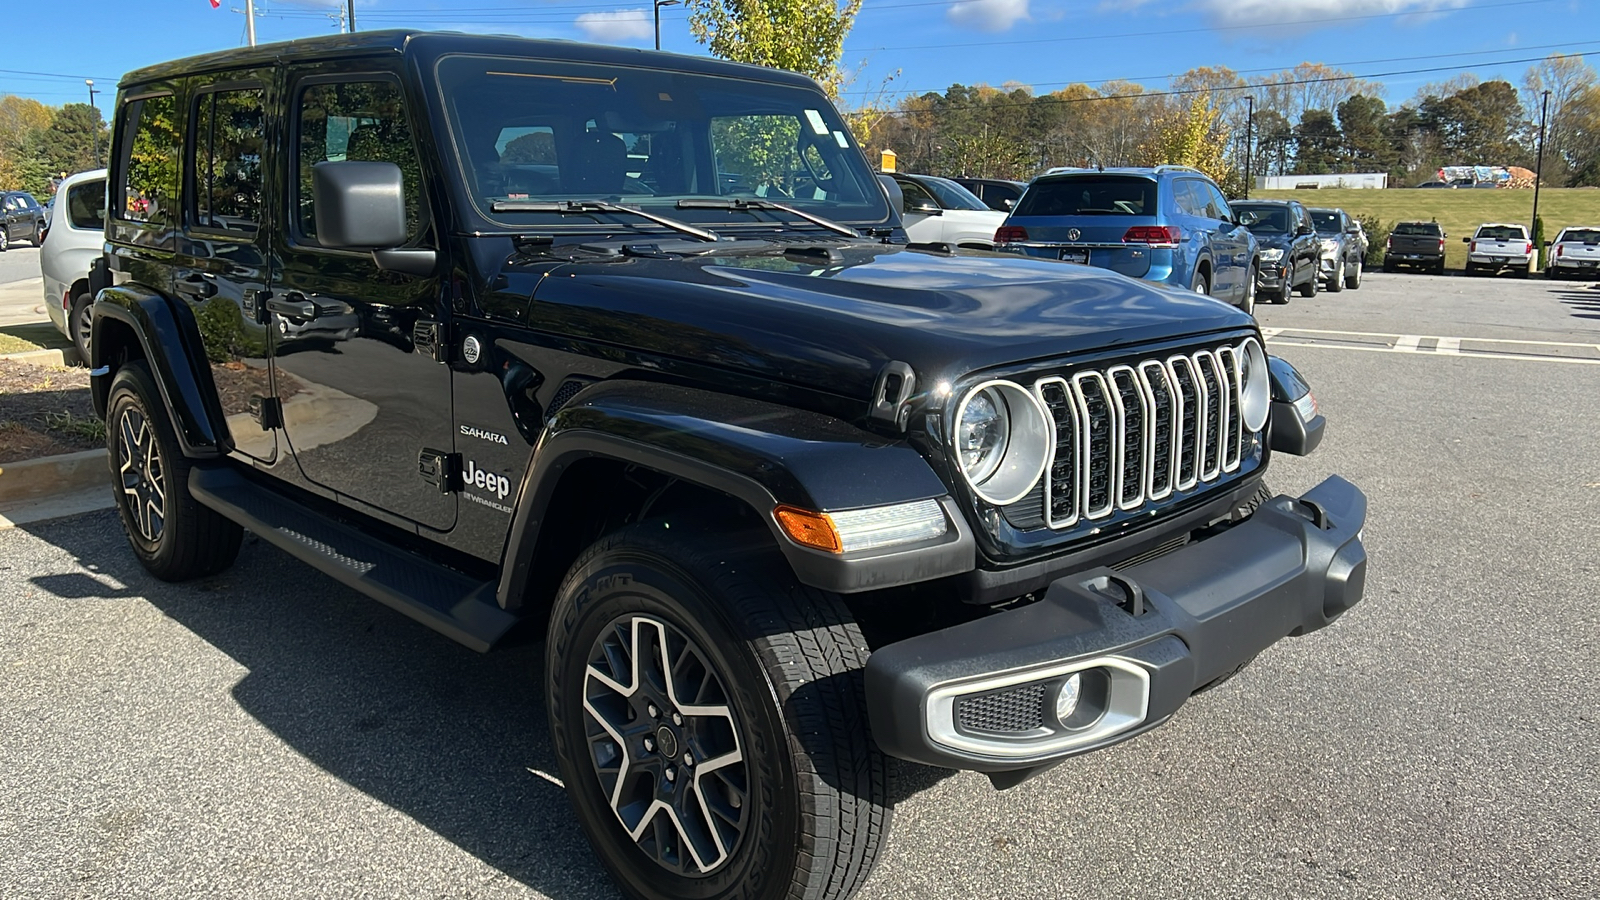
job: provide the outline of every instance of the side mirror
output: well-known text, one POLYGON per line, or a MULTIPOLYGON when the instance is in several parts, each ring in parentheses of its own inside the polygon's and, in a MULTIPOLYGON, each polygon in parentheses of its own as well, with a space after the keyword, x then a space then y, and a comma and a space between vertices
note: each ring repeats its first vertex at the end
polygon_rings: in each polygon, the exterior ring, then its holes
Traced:
POLYGON ((1014 208, 1015 204, 1014 199, 1006 198, 1001 201, 1004 206, 1007 210, 1014 208))
POLYGON ((931 216, 938 216, 942 215, 944 210, 936 205, 928 204, 921 204, 907 209, 905 212, 931 216))
POLYGON ((318 242, 321 246, 336 249, 372 251, 375 263, 382 269, 422 276, 432 274, 436 264, 436 251, 423 249, 399 249, 407 240, 407 222, 403 178, 400 168, 393 163, 364 161, 319 162, 313 166, 313 199, 318 242))
POLYGON ((1302 224, 1297 227, 1296 235, 1308 235, 1314 233, 1314 229, 1306 225, 1302 224))
POLYGON ((893 211, 899 216, 903 218, 905 211, 903 191, 896 180, 889 175, 879 174, 877 177, 893 211))
POLYGON ((1351 235, 1358 235, 1362 233, 1362 229, 1358 226, 1351 226, 1350 228, 1346 229, 1345 233, 1351 235))
POLYGON ((1471 244, 1472 238, 1468 237, 1462 238, 1463 243, 1471 244))

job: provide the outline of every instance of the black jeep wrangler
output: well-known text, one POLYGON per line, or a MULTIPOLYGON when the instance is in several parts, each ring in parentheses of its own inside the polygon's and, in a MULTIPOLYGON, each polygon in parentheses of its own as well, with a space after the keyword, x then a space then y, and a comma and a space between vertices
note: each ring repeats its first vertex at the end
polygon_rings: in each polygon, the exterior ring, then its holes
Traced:
POLYGON ((1303 497, 1273 496, 1262 484, 1272 453, 1312 450, 1325 424, 1293 368, 1265 355, 1254 319, 1218 301, 1079 266, 907 244, 899 213, 825 93, 803 76, 707 59, 500 37, 375 32, 231 51, 134 71, 118 88, 107 239, 93 319, 94 396, 108 423, 112 481, 134 553, 160 579, 193 579, 229 566, 245 530, 463 644, 485 651, 521 621, 546 632, 543 696, 566 790, 601 860, 633 898, 847 898, 869 875, 891 820, 887 757, 988 773, 999 788, 1161 725, 1194 693, 1234 673, 1278 639, 1321 629, 1362 597, 1364 495, 1336 476, 1303 497))

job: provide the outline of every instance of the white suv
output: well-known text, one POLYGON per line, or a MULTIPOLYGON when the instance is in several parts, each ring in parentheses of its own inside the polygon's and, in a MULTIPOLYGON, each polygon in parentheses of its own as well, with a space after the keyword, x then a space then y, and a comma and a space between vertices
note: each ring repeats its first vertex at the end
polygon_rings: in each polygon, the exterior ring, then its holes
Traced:
POLYGON ((1594 278, 1600 271, 1600 226, 1574 226, 1563 229, 1551 244, 1546 255, 1546 278, 1580 277, 1594 278))
POLYGON ((39 255, 46 309, 52 321, 76 346, 80 357, 86 364, 89 359, 90 307, 94 297, 89 293, 87 275, 91 261, 101 255, 104 242, 107 170, 102 168, 72 175, 62 182, 51 205, 51 220, 39 255))
POLYGON ((1467 275, 1473 275, 1481 271, 1495 272, 1501 269, 1510 269, 1521 277, 1528 277, 1535 250, 1525 227, 1519 224, 1486 223, 1479 226, 1473 237, 1463 239, 1469 246, 1468 259, 1464 270, 1467 275))

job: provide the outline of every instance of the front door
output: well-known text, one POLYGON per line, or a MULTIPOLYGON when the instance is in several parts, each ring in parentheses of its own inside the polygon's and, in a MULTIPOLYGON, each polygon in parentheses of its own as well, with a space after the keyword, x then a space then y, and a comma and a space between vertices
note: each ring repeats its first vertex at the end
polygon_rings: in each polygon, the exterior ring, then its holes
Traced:
POLYGON ((277 437, 271 418, 263 418, 263 405, 274 397, 269 366, 269 338, 263 301, 271 277, 266 236, 270 231, 264 175, 268 167, 264 97, 274 72, 269 68, 199 76, 190 81, 191 91, 185 96, 182 220, 174 258, 174 293, 191 307, 234 451, 270 465, 277 455, 277 437))
POLYGON ((449 368, 434 359, 431 341, 414 341, 418 333, 428 335, 443 312, 441 279, 379 270, 370 254, 327 249, 317 243, 311 167, 322 161, 359 160, 397 163, 403 173, 410 223, 408 247, 435 247, 432 222, 422 190, 418 152, 400 81, 394 71, 349 62, 292 67, 287 73, 289 104, 286 227, 275 229, 280 244, 268 307, 272 310, 274 370, 283 404, 284 432, 304 478, 353 502, 441 531, 454 526, 457 497, 418 474, 422 454, 454 452, 449 368))

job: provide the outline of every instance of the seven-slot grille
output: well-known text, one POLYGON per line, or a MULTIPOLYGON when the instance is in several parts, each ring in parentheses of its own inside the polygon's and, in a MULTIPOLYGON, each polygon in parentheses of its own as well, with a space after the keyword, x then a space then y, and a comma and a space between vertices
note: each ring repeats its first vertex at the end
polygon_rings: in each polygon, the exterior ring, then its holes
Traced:
POLYGON ((1040 379, 1034 387, 1053 419, 1056 436, 1054 453, 1044 479, 1045 520, 1051 528, 1067 528, 1081 521, 1099 519, 1208 484, 1239 468, 1243 450, 1243 429, 1240 415, 1241 359, 1235 347, 1227 346, 1040 379))

